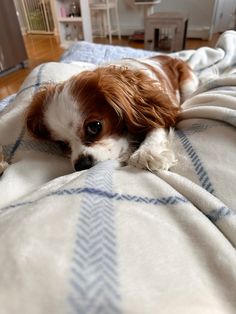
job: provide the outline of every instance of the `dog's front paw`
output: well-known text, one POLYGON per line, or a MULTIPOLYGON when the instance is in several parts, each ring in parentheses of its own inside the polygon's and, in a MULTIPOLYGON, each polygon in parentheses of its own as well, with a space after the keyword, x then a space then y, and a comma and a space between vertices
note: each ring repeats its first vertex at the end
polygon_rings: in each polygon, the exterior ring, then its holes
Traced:
POLYGON ((155 148, 151 148, 144 145, 145 146, 142 146, 132 154, 129 160, 129 164, 130 164, 138 168, 147 169, 153 172, 157 171, 158 170, 167 170, 169 169, 176 164, 176 160, 174 152, 170 150, 167 148, 159 149, 155 148))

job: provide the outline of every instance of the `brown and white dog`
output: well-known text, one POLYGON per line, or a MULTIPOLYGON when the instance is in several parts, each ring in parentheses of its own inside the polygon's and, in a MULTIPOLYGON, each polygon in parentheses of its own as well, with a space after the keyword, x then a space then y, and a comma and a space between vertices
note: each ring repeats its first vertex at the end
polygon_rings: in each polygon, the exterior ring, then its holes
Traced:
POLYGON ((101 66, 91 71, 85 71, 59 84, 45 86, 34 95, 27 114, 26 121, 28 129, 34 136, 43 139, 65 142, 69 147, 71 152, 71 160, 76 171, 89 168, 101 161, 113 159, 128 163, 140 168, 146 168, 152 171, 163 169, 169 169, 175 162, 175 155, 169 144, 168 134, 169 128, 175 125, 182 102, 190 96, 196 89, 198 85, 198 80, 188 65, 181 60, 167 56, 158 56, 139 60, 131 59, 124 59, 113 64, 101 66))

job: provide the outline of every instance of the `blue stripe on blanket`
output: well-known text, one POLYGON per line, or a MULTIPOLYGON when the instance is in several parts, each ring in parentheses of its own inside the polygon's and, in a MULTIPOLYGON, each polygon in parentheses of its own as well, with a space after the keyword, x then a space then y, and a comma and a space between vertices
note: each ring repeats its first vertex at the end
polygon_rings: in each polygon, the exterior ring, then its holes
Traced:
MULTIPOLYGON (((115 214, 112 199, 108 197, 101 197, 95 193, 87 194, 82 196, 80 212, 78 221, 71 275, 71 292, 69 298, 70 305, 73 313, 93 314, 97 313, 110 314, 117 314, 121 313, 120 305, 121 301, 118 273, 116 238, 115 214)), ((112 194, 112 185, 114 166, 114 162, 103 162, 87 171, 86 185, 90 188, 104 189, 110 194, 112 194)))
MULTIPOLYGON (((156 199, 145 197, 146 198, 141 198, 137 196, 133 196, 127 197, 127 195, 120 194, 118 199, 116 200, 126 200, 130 202, 136 201, 140 202, 144 201, 147 205, 151 204, 158 205, 173 205, 181 203, 189 203, 189 201, 183 199, 183 200, 179 197, 172 197, 166 198, 156 199), (178 199, 178 202, 176 201, 169 202, 163 203, 163 199, 170 199, 175 200, 173 199, 178 199)), ((220 206, 222 207, 210 211, 208 214, 203 213, 208 218, 215 224, 220 220, 223 218, 232 216, 236 215, 235 211, 227 207, 223 206, 220 206)), ((0 214, 12 208, 14 208, 31 205, 35 204, 39 200, 34 200, 36 201, 26 201, 13 204, 7 206, 0 209, 0 214)), ((99 194, 99 195, 104 197, 104 196, 109 194, 107 193, 103 193, 103 191, 102 190, 99 194)), ((74 193, 67 193, 68 191, 67 192, 56 194, 59 195, 64 195, 68 194, 70 195, 74 193)), ((81 193, 85 192, 86 193, 85 191, 81 190, 81 193)))
MULTIPOLYGON (((101 188, 87 187, 81 188, 74 188, 58 190, 50 193, 38 199, 34 200, 25 201, 11 204, 0 209, 0 214, 12 208, 22 207, 35 204, 39 201, 46 198, 53 196, 77 195, 84 194, 85 199, 90 195, 101 199, 105 198, 110 200, 132 202, 144 204, 149 205, 161 206, 165 206, 183 204, 187 204, 190 202, 182 196, 170 196, 158 198, 153 198, 142 196, 127 194, 123 194, 111 192, 104 189, 105 187, 101 188)), ((235 211, 225 206, 220 207, 212 210, 210 210, 208 214, 206 212, 205 214, 213 223, 217 223, 220 220, 225 217, 229 217, 235 215, 235 211)))
POLYGON ((23 127, 15 143, 14 144, 13 146, 12 144, 12 148, 9 154, 9 158, 8 156, 7 161, 9 164, 11 163, 16 151, 19 147, 24 136, 26 130, 25 127, 23 127))
POLYGON ((185 135, 191 135, 197 133, 205 132, 207 130, 212 129, 210 128, 221 127, 223 124, 221 122, 217 121, 207 121, 207 123, 205 123, 199 120, 199 122, 194 123, 187 128, 185 128, 185 135))
POLYGON ((197 175, 202 187, 209 192, 209 193, 214 194, 215 191, 207 173, 206 169, 205 169, 203 164, 188 138, 184 132, 180 130, 177 130, 176 133, 180 139, 181 142, 191 161, 193 165, 195 171, 197 175))
POLYGON ((36 83, 28 86, 20 90, 17 94, 18 95, 19 95, 26 91, 30 89, 34 89, 35 92, 42 84, 43 83, 37 82, 36 83))
MULTIPOLYGON (((12 160, 24 137, 26 130, 25 125, 20 132, 20 133, 16 141, 13 146, 8 158, 7 161, 9 164, 13 161, 12 160)), ((36 79, 36 83, 33 85, 32 86, 34 89, 35 92, 40 84, 41 78, 41 77, 43 69, 46 65, 47 64, 42 64, 44 65, 41 65, 38 71, 36 79)), ((21 92, 22 91, 19 91, 19 95, 21 92)))
POLYGON ((0 101, 0 111, 1 111, 11 103, 14 101, 16 94, 13 94, 1 100, 0 101))
POLYGON ((141 203, 157 205, 175 205, 181 203, 186 203, 189 201, 183 197, 177 196, 173 196, 157 198, 152 198, 133 195, 127 194, 111 193, 105 190, 103 190, 96 188, 90 188, 86 187, 84 188, 76 188, 59 190, 52 193, 50 194, 53 195, 68 195, 85 193, 86 194, 94 194, 98 196, 107 198, 112 199, 118 201, 128 201, 137 203, 141 203))
POLYGON ((106 198, 117 201, 124 201, 138 203, 143 204, 160 206, 161 205, 175 205, 189 203, 187 199, 182 196, 176 196, 176 195, 158 198, 152 198, 144 196, 140 196, 128 194, 112 193, 108 191, 96 188, 84 187, 82 188, 74 188, 59 190, 50 193, 42 198, 31 201, 26 201, 21 203, 17 203, 9 205, 0 209, 0 213, 11 208, 22 207, 20 206, 30 205, 38 202, 38 201, 47 197, 56 196, 74 195, 85 194, 93 194, 102 198, 106 198))
POLYGON ((222 218, 228 216, 235 215, 236 213, 234 211, 227 207, 223 206, 219 208, 220 209, 209 211, 211 212, 206 215, 213 223, 215 223, 221 219, 222 218))

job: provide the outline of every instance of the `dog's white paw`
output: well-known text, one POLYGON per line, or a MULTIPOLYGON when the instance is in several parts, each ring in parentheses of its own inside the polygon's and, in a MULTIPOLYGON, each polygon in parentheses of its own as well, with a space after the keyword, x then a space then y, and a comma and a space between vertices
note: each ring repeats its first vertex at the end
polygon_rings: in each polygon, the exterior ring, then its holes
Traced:
POLYGON ((152 148, 148 147, 145 145, 141 145, 138 150, 135 151, 131 156, 128 163, 138 168, 147 169, 153 172, 160 170, 167 170, 169 169, 176 164, 176 160, 174 152, 166 147, 162 149, 158 149, 153 147, 152 148))

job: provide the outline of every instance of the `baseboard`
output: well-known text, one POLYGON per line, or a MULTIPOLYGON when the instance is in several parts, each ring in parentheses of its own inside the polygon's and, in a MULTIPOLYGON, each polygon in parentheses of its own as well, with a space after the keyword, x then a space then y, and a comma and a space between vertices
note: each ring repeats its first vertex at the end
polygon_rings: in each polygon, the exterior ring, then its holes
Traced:
POLYGON ((197 38, 205 40, 210 40, 211 38, 211 36, 210 27, 204 26, 206 27, 189 27, 187 33, 187 38, 197 38))
MULTIPOLYGON (((190 26, 188 27, 187 38, 197 38, 205 40, 209 40, 211 39, 211 35, 210 28, 209 26, 195 27, 197 26, 190 26)), ((132 35, 135 31, 140 30, 143 28, 139 26, 132 26, 132 27, 125 25, 123 25, 121 29, 121 35, 124 36, 128 36, 132 35)))

